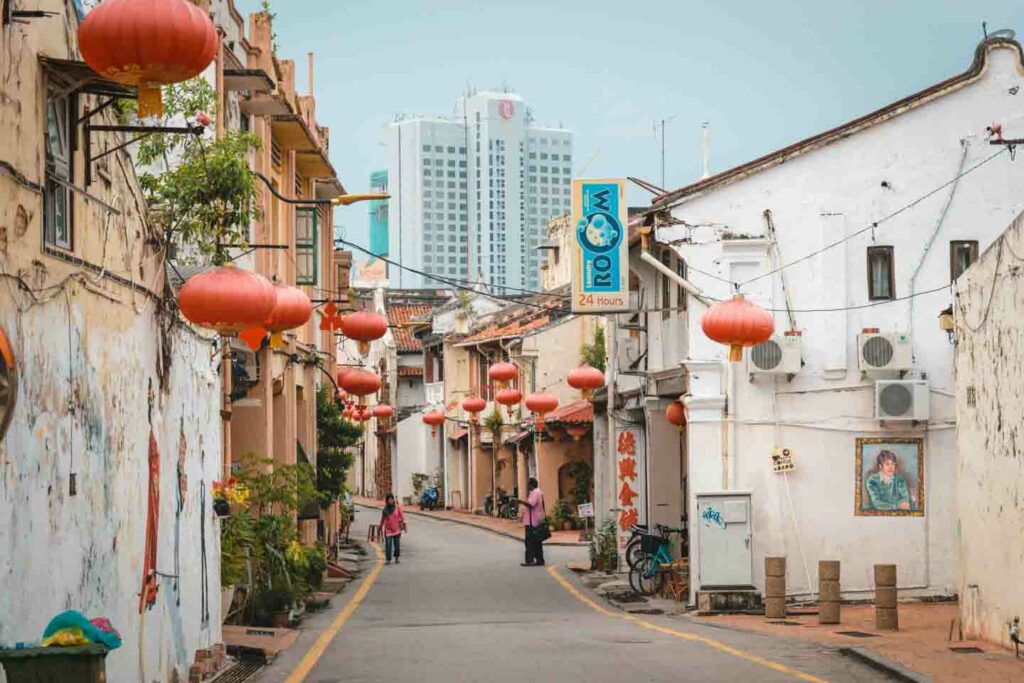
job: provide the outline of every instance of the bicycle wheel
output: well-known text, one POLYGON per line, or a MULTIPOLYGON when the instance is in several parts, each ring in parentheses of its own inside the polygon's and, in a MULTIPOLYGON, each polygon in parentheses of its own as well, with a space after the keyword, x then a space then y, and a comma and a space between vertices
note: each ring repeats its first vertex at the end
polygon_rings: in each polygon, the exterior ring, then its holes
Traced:
POLYGON ((641 536, 636 536, 629 541, 626 548, 625 556, 628 567, 631 569, 638 566, 643 561, 645 554, 642 550, 641 536))
POLYGON ((646 558, 645 562, 640 566, 631 568, 629 574, 629 580, 632 590, 640 595, 649 596, 656 594, 660 588, 660 585, 663 577, 659 571, 657 560, 653 558, 646 558))

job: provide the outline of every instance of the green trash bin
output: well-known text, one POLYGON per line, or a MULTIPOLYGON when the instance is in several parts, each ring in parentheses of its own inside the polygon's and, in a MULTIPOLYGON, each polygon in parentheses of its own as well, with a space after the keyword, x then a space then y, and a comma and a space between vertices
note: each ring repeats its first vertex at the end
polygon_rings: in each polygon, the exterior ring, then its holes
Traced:
POLYGON ((39 647, 16 650, 0 650, 0 665, 5 671, 8 683, 106 683, 105 658, 109 651, 105 646, 97 644, 68 647, 39 647))

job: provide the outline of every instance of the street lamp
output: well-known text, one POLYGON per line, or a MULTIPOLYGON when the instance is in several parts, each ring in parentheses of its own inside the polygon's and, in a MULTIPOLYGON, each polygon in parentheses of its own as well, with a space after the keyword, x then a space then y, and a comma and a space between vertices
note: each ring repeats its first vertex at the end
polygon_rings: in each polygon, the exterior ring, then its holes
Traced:
POLYGON ((390 195, 386 193, 364 193, 362 194, 348 194, 340 195, 330 200, 330 203, 335 206, 348 206, 352 204, 364 201, 389 201, 390 195))

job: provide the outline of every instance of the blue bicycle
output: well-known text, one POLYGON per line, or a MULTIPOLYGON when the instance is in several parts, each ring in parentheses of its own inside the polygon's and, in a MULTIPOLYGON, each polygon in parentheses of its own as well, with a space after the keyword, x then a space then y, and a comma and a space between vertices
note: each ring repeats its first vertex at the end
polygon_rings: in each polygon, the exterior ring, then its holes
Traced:
POLYGON ((642 595, 649 596, 659 592, 664 576, 661 570, 662 566, 671 564, 674 560, 671 553, 671 535, 677 534, 681 537, 687 530, 683 528, 658 527, 661 534, 655 534, 640 532, 640 551, 637 556, 635 563, 630 564, 629 582, 633 591, 642 595))

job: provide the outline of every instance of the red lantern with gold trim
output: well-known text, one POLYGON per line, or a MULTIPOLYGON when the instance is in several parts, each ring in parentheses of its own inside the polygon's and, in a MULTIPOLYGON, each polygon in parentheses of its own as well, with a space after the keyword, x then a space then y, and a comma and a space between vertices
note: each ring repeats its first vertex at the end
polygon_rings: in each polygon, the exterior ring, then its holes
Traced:
POLYGON ((706 336, 714 341, 730 346, 729 361, 734 362, 742 361, 743 347, 751 347, 766 341, 774 334, 774 320, 772 314, 738 294, 731 300, 718 303, 704 313, 702 319, 702 328, 706 336))
POLYGON ((194 324, 215 330, 223 336, 235 336, 248 327, 261 327, 267 323, 275 304, 275 293, 273 285, 265 278, 250 271, 232 266, 222 266, 196 275, 188 279, 182 287, 178 295, 179 308, 184 317, 194 324))
POLYGON ((544 428, 544 416, 558 407, 558 398, 552 394, 540 393, 535 393, 527 396, 525 403, 527 408, 536 415, 537 432, 543 432, 544 428))
POLYGON ((679 400, 671 402, 666 410, 666 418, 671 424, 675 425, 680 433, 682 433, 687 422, 687 413, 685 405, 679 400))
POLYGON ((436 437, 437 433, 438 427, 444 423, 446 419, 444 413, 437 411, 432 411, 425 414, 422 418, 423 422, 431 427, 431 431, 432 437, 436 437))
POLYGON ((569 372, 567 379, 568 384, 573 388, 582 392, 582 396, 584 400, 589 400, 594 390, 601 388, 605 385, 605 376, 603 372, 587 364, 585 364, 569 372))
POLYGON ((386 334, 388 327, 386 319, 382 316, 376 313, 368 311, 360 311, 343 317, 341 323, 341 331, 348 338, 357 341, 360 354, 365 355, 369 352, 369 342, 382 338, 386 334))
POLYGON ((487 404, 486 401, 479 397, 471 396, 463 401, 462 406, 463 409, 470 414, 470 421, 475 424, 479 421, 479 413, 485 409, 487 404))
POLYGON ((283 345, 282 332, 300 327, 308 322, 312 316, 313 306, 308 296, 300 288, 280 284, 275 286, 275 304, 268 323, 266 327, 272 334, 270 345, 273 348, 278 348, 283 345))
POLYGON ((184 81, 200 75, 215 58, 219 39, 208 13, 188 0, 105 0, 87 14, 79 27, 78 42, 83 59, 93 71, 115 82, 138 87, 139 100, 138 113, 141 118, 164 114, 160 86, 184 81))
POLYGON ((506 406, 508 414, 510 418, 513 416, 513 407, 522 401, 522 394, 517 390, 509 388, 499 390, 495 397, 495 401, 505 406, 506 406))
POLYGON ((360 405, 365 404, 365 397, 378 391, 382 385, 381 380, 377 374, 373 372, 361 369, 353 369, 341 378, 341 387, 350 394, 360 397, 359 398, 360 405))
POLYGON ((575 442, 580 442, 584 436, 588 433, 589 427, 582 425, 570 425, 565 428, 567 433, 572 437, 575 442))

